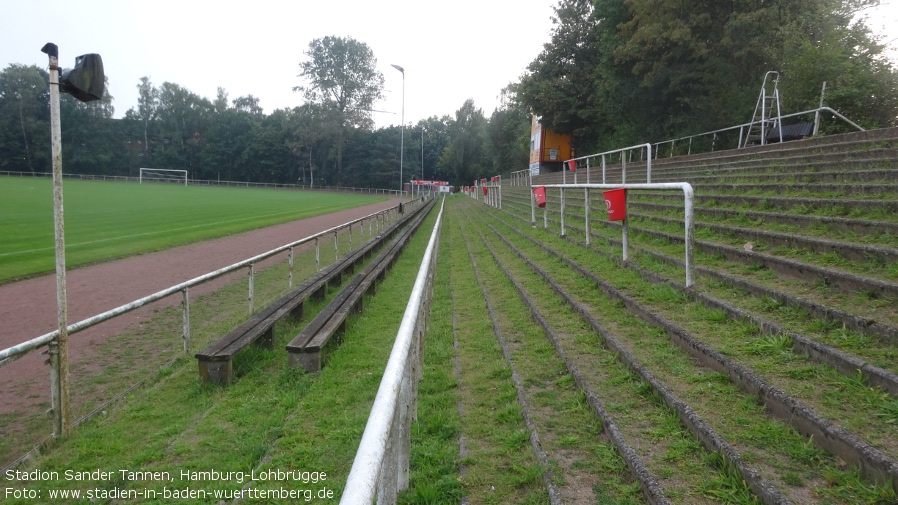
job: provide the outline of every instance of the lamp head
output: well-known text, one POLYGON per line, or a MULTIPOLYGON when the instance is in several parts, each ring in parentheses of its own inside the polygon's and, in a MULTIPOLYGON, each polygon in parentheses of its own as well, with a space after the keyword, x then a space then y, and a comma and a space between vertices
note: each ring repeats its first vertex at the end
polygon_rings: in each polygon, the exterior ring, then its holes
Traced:
POLYGON ((396 69, 400 71, 404 76, 404 68, 398 65, 394 64, 391 65, 391 66, 396 69))
POLYGON ((82 102, 87 102, 101 99, 105 88, 105 79, 103 63, 99 54, 86 54, 77 57, 74 69, 65 70, 60 77, 60 90, 70 94, 82 102))

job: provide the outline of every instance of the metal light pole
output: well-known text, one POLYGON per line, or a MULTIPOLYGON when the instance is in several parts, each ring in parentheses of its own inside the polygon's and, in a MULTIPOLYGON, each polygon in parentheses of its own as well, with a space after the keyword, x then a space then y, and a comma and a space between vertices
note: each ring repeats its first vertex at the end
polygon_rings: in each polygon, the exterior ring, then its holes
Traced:
POLYGON ((422 124, 421 133, 421 179, 424 180, 424 135, 425 129, 423 125, 422 124))
POLYGON ((403 172, 403 162, 404 140, 404 102, 405 76, 403 67, 393 64, 391 66, 402 73, 403 81, 402 107, 401 120, 402 124, 401 129, 400 160, 400 202, 401 200, 404 189, 403 172))
POLYGON ((70 433, 71 414, 69 387, 66 276, 62 180, 60 102, 58 48, 55 44, 48 43, 41 50, 49 56, 50 105, 52 170, 54 211, 58 325, 58 337, 48 345, 53 377, 51 381, 51 398, 54 423, 54 436, 58 438, 70 433))
POLYGON ((69 388, 68 343, 65 250, 62 175, 60 108, 60 92, 69 93, 80 101, 87 102, 101 99, 105 91, 105 78, 101 56, 97 54, 87 54, 77 57, 75 67, 60 74, 58 63, 58 45, 48 42, 41 49, 49 58, 49 77, 52 169, 57 293, 58 331, 56 337, 48 344, 51 368, 51 405, 54 424, 54 437, 59 438, 70 434, 72 421, 69 388))

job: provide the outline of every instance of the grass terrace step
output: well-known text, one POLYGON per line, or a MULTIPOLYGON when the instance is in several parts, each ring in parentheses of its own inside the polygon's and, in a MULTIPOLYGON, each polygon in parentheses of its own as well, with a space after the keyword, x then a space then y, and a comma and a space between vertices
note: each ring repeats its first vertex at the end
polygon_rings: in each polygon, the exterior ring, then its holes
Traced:
MULTIPOLYGON (((544 253, 525 253, 527 257, 538 263, 560 281, 564 291, 577 298, 593 318, 601 321, 622 343, 624 348, 661 380, 661 384, 703 418, 714 419, 712 423, 725 440, 737 440, 745 459, 765 481, 774 482, 777 489, 788 496, 796 503, 806 503, 830 499, 818 497, 810 502, 807 498, 816 494, 826 494, 831 484, 824 484, 816 479, 826 479, 819 473, 810 473, 812 468, 830 468, 821 472, 838 471, 838 460, 814 451, 801 456, 808 442, 796 433, 789 435, 791 428, 778 426, 779 421, 765 413, 750 393, 746 397, 730 384, 724 373, 709 382, 719 371, 696 366, 690 357, 665 338, 643 322, 631 319, 633 315, 600 292, 589 294, 597 288, 584 279, 583 275, 564 266, 558 267, 556 259, 544 253), (797 479, 792 470, 808 479, 807 485, 812 491, 796 489, 794 484, 784 484, 797 479), (758 434, 748 434, 755 429, 760 432, 786 437, 775 442, 766 437, 764 442, 757 440, 758 434), (732 411, 738 405, 739 415, 732 411)), ((627 276, 626 272, 611 264, 597 269, 606 277, 627 276)), ((555 241, 537 230, 541 242, 555 241)), ((570 244, 553 246, 571 253, 570 244)), ((500 234, 498 226, 486 236, 500 234)))
MULTIPOLYGON (((837 283, 824 284, 813 278, 809 281, 784 277, 760 262, 758 254, 745 252, 742 248, 721 246, 706 255, 701 248, 695 253, 695 262, 700 268, 705 265, 710 266, 712 271, 720 271, 753 285, 762 286, 772 290, 790 293, 795 297, 815 300, 825 307, 838 307, 859 316, 859 320, 852 322, 845 318, 839 319, 843 323, 863 332, 868 326, 872 331, 869 335, 896 343, 894 326, 898 320, 890 297, 876 298, 875 291, 867 290, 857 291, 853 288, 844 292, 837 283), (734 263, 731 255, 748 262, 734 263)), ((683 241, 681 229, 672 234, 634 235, 631 239, 631 247, 673 266, 682 273, 683 241)), ((607 243, 610 248, 618 248, 616 254, 620 257, 620 229, 602 221, 602 225, 592 225, 593 244, 607 243)), ((834 279, 840 273, 800 264, 793 261, 766 255, 764 257, 776 262, 773 266, 778 268, 793 266, 800 271, 815 270, 834 279)), ((582 220, 569 216, 565 223, 570 233, 583 233, 582 220)), ((502 208, 512 211, 524 211, 529 222, 529 208, 519 206, 509 201, 502 208)), ((559 230, 559 222, 553 217, 550 221, 555 230, 559 230)), ((876 279, 869 279, 876 284, 890 285, 876 279)), ((782 299, 777 296, 770 299, 782 299)))
MULTIPOLYGON (((752 268, 768 268, 787 276, 812 282, 822 282, 846 293, 865 292, 870 296, 888 299, 898 299, 898 283, 894 282, 894 261, 887 264, 868 259, 864 264, 856 264, 845 260, 834 259, 831 252, 818 256, 811 251, 786 247, 770 248, 763 245, 751 250, 745 250, 745 240, 727 239, 716 235, 712 230, 696 225, 695 249, 710 256, 740 262, 752 268), (870 276, 883 275, 885 280, 870 276)), ((630 225, 633 244, 648 246, 647 241, 655 242, 655 246, 668 243, 676 247, 683 247, 683 224, 667 220, 663 229, 649 228, 645 220, 639 221, 634 220, 630 225)), ((604 221, 599 213, 593 212, 600 217, 593 220, 592 231, 612 237, 621 237, 620 224, 604 221)), ((568 205, 566 209, 566 220, 574 226, 584 221, 567 212, 576 212, 576 205, 568 205)), ((511 200, 508 205, 520 205, 516 208, 529 213, 529 209, 524 209, 522 200, 511 200)), ((845 247, 859 255, 865 249, 857 247, 845 247)), ((891 250, 880 248, 878 252, 885 252, 889 259, 891 250)), ((552 210, 561 208, 556 202, 552 210)))
MULTIPOLYGON (((598 268, 592 271, 596 272, 599 276, 606 277, 613 275, 610 273, 616 271, 618 267, 614 266, 605 266, 603 267, 596 267, 598 268)), ((683 302, 679 298, 673 297, 670 302, 673 306, 677 307, 671 314, 676 314, 677 311, 682 312, 683 302)), ((687 320, 682 322, 686 323, 692 321, 696 321, 696 322, 705 320, 707 316, 703 317, 699 314, 695 314, 695 315, 690 312, 688 315, 687 320)), ((561 240, 558 239, 546 237, 544 233, 541 229, 538 229, 533 232, 539 234, 538 240, 545 243, 551 240, 561 240)), ((563 250, 567 255, 573 251, 567 246, 560 245, 553 248, 560 251, 563 250)), ((884 432, 888 432, 888 421, 881 421, 885 424, 880 425, 880 429, 884 431, 884 432)), ((709 331, 711 335, 715 335, 718 333, 726 334, 728 332, 722 332, 719 330, 713 330, 713 329, 709 331)), ((840 379, 845 383, 851 383, 851 378, 844 378, 840 379)), ((884 402, 880 402, 880 406, 886 406, 890 403, 888 400, 884 402)), ((804 503, 807 501, 803 498, 795 501, 798 502, 804 503)), ((573 289, 568 286, 564 286, 569 292, 573 289)), ((873 429, 870 433, 877 434, 877 429, 873 429)), ((529 227, 524 224, 525 230, 529 232, 529 227)), ((861 419, 866 419, 866 416, 862 415, 858 417, 861 419)), ((738 343, 744 341, 737 337, 736 338, 738 343)), ((861 390, 863 390, 869 386, 861 386, 861 390)), ((582 277, 582 274, 576 274, 575 272, 575 277, 580 276, 582 277)), ((845 377, 840 374, 836 373, 835 375, 841 377, 845 377)), ((733 328, 740 328, 739 323, 733 328)), ((733 351, 728 349, 727 354, 729 357, 729 353, 733 351)), ((886 447, 890 444, 885 442, 884 447, 886 447)), ((652 371, 656 371, 655 367, 651 367, 652 371)), ((870 437, 876 440, 880 439, 877 437, 870 437)), ((604 315, 607 312, 601 311, 600 313, 604 315)), ((634 348, 633 353, 642 351, 638 351, 634 348)), ((800 368, 808 365, 805 364, 799 366, 800 368)), ((799 383, 803 381, 800 379, 796 379, 799 383)), ((594 297, 589 298, 589 300, 593 300, 596 298, 594 297)), ((872 415, 868 410, 867 412, 868 415, 872 415)), ((796 359, 800 364, 801 360, 796 359)), ((739 335, 738 332, 733 335, 739 335)), ((660 363, 656 366, 662 366, 660 363)), ((587 304, 591 304, 595 302, 591 302, 587 304)), ((872 396, 876 397, 876 393, 872 396)), ((822 489, 826 489, 825 485, 822 489)), ((781 364, 777 363, 778 367, 781 364)), ((823 491, 818 490, 819 493, 823 491)), ((589 256, 595 256, 593 254, 589 256)), ((865 442, 862 442, 862 446, 865 442)), ((651 283, 648 285, 652 285, 651 283)), ((668 317, 670 317, 669 313, 668 317)))

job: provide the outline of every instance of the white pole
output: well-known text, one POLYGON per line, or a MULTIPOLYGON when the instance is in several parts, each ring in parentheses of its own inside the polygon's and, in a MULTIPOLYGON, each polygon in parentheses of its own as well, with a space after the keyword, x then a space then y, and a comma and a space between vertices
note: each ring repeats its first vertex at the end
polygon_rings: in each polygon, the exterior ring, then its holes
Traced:
MULTIPOLYGON (((69 393, 68 340, 64 224, 62 175, 59 71, 58 62, 58 46, 49 42, 41 50, 49 56, 51 137, 55 236, 58 323, 59 333, 55 341, 57 357, 50 356, 54 366, 57 384, 51 384, 51 389, 54 424, 54 436, 58 438, 70 434, 71 409, 69 393)), ((51 354, 53 353, 53 343, 50 344, 51 354)))
POLYGON ((400 201, 401 203, 404 189, 403 170, 404 133, 404 101, 405 79, 404 68, 394 64, 392 66, 401 72, 403 84, 401 122, 402 122, 401 131, 400 156, 400 186, 399 190, 400 201))

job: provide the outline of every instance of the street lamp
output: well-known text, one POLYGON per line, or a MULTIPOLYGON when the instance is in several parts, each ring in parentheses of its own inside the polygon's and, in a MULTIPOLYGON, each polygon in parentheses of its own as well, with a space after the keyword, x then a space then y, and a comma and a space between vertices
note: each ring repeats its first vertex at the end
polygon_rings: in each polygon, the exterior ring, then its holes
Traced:
POLYGON ((401 123, 402 121, 401 132, 400 157, 400 191, 399 195, 401 201, 404 188, 403 179, 403 161, 404 139, 404 100, 405 76, 403 67, 393 64, 391 66, 401 72, 403 77, 402 111, 401 116, 401 123))
POLYGON ((422 124, 421 131, 421 179, 424 180, 424 136, 425 128, 422 124))

